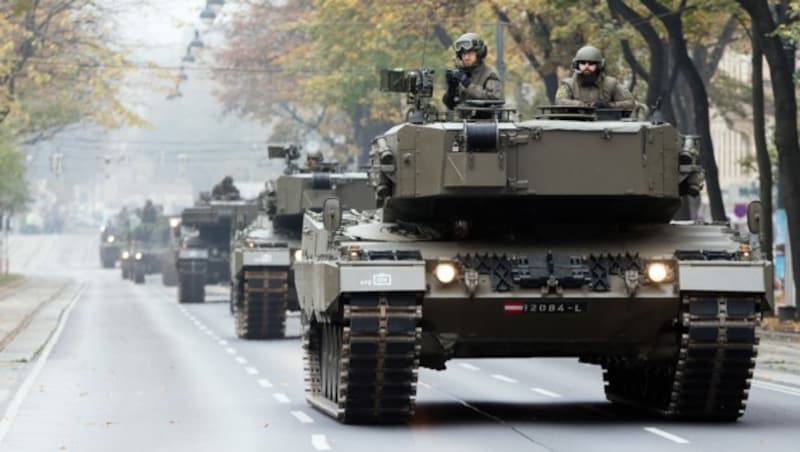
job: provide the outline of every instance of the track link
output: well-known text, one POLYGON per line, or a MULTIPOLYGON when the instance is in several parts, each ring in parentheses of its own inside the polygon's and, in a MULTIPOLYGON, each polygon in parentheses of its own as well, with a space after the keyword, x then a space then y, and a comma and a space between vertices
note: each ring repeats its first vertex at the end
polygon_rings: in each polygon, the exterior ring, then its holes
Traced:
POLYGON ((285 337, 286 310, 288 306, 289 268, 269 267, 246 267, 242 269, 241 290, 237 292, 241 298, 237 304, 235 315, 237 335, 241 338, 250 339, 260 339, 281 338, 285 337))
POLYGON ((682 295, 682 310, 679 327, 679 351, 673 363, 616 363, 604 365, 607 397, 611 400, 644 407, 671 418, 716 421, 734 421, 744 413, 757 353, 758 338, 756 328, 760 320, 759 307, 761 295, 703 293, 682 295))
POLYGON ((344 296, 340 318, 329 318, 314 322, 308 327, 304 339, 305 359, 307 378, 307 399, 311 405, 343 423, 404 423, 413 415, 416 397, 421 335, 420 321, 422 316, 421 295, 414 293, 396 293, 388 294, 361 293, 344 296))

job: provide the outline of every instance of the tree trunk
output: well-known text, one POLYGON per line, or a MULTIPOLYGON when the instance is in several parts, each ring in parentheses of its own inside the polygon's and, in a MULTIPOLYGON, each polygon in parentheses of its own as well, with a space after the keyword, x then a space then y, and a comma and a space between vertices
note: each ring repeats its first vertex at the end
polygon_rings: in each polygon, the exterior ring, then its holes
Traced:
POLYGON ((751 36, 752 48, 752 88, 753 110, 753 126, 760 187, 760 196, 763 214, 761 220, 760 242, 761 252, 765 259, 773 261, 773 226, 772 215, 773 211, 772 200, 772 164, 767 148, 765 129, 763 70, 763 54, 761 47, 758 31, 754 25, 751 36))
POLYGON ((723 221, 727 219, 724 208, 719 182, 718 171, 714 155, 713 142, 710 135, 710 127, 709 104, 706 89, 701 76, 689 56, 682 25, 681 8, 676 11, 671 11, 656 0, 640 0, 648 9, 659 18, 666 28, 669 36, 674 62, 685 78, 691 92, 695 125, 697 132, 700 136, 701 147, 700 151, 701 163, 704 169, 706 178, 706 185, 711 211, 712 219, 716 221, 723 221))
POLYGON ((546 93, 548 99, 551 104, 555 104, 556 93, 558 89, 559 83, 557 72, 553 71, 548 73, 540 73, 545 85, 546 93))
MULTIPOLYGON (((781 38, 774 33, 776 25, 772 18, 767 2, 763 0, 736 0, 750 15, 758 35, 764 55, 768 61, 772 83, 775 111, 776 145, 778 153, 780 177, 784 178, 785 188, 784 197, 786 208, 788 227, 788 239, 792 243, 791 250, 792 271, 795 288, 800 288, 800 233, 800 145, 798 141, 797 114, 797 101, 793 77, 793 68, 786 59, 781 38)), ((795 290, 794 306, 800 305, 799 291, 795 290)))

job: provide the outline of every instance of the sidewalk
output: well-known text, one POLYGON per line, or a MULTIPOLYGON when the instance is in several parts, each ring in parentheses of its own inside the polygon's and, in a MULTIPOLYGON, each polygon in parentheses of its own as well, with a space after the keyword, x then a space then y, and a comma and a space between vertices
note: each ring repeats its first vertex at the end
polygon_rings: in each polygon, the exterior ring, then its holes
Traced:
POLYGON ((67 292, 74 284, 70 278, 58 278, 28 277, 8 286, 0 287, 0 354, 3 354, 15 338, 28 327, 35 315, 51 302, 67 292))

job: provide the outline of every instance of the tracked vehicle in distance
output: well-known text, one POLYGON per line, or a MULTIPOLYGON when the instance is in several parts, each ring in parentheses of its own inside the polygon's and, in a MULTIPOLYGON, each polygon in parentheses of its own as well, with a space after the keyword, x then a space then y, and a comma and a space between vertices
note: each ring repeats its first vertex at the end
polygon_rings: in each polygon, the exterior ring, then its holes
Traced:
POLYGON ((212 284, 226 284, 230 279, 230 246, 235 230, 249 223, 256 216, 257 207, 254 203, 243 200, 211 200, 201 198, 194 207, 184 209, 181 215, 181 226, 183 233, 175 258, 178 278, 178 303, 203 303, 205 299, 205 286, 212 284))
POLYGON ((670 222, 685 195, 698 196, 703 182, 693 138, 680 136, 670 124, 628 118, 626 112, 567 107, 546 107, 536 119, 512 122, 510 112, 495 104, 476 103, 459 108, 456 118, 441 118, 429 106, 433 83, 430 71, 383 72, 382 88, 389 91, 409 91, 414 110, 407 121, 373 140, 369 174, 381 209, 373 213, 343 211, 332 198, 320 212, 305 213, 301 260, 295 264, 296 279, 310 282, 297 288, 306 330, 304 339, 308 401, 326 414, 347 423, 394 423, 407 421, 414 413, 418 366, 440 369, 452 358, 517 357, 574 357, 603 367, 607 399, 681 419, 731 421, 743 414, 756 354, 758 321, 771 302, 771 267, 727 225, 670 222))
POLYGON ((293 162, 300 157, 299 147, 291 146, 269 146, 269 158, 284 159, 286 163, 284 174, 266 184, 266 190, 261 198, 263 210, 252 224, 237 233, 233 247, 231 265, 231 310, 234 316, 236 333, 239 337, 249 339, 264 339, 285 337, 286 311, 298 311, 297 294, 292 266, 299 254, 303 213, 307 210, 320 211, 324 199, 336 197, 349 207, 359 209, 374 207, 374 195, 365 173, 341 173, 335 165, 321 164, 315 171, 300 168, 293 162))

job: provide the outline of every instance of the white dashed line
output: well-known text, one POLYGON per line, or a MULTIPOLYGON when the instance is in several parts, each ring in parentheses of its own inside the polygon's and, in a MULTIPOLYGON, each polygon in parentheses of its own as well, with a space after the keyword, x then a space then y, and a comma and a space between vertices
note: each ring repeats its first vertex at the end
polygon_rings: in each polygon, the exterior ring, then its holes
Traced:
POLYGON ((259 379, 258 381, 259 385, 260 385, 265 388, 270 388, 273 386, 271 382, 269 380, 265 379, 259 379))
POLYGON ((256 368, 252 367, 246 367, 245 370, 248 374, 253 375, 257 375, 259 372, 256 368))
POLYGON ((234 355, 236 354, 236 350, 234 348, 228 347, 224 350, 228 353, 232 355, 234 355))
POLYGON ((761 381, 752 381, 752 386, 759 388, 781 393, 794 396, 796 397, 800 397, 800 388, 794 388, 778 384, 761 381))
POLYGON ((688 444, 689 442, 688 440, 664 431, 657 428, 651 427, 645 427, 644 430, 648 432, 669 440, 679 444, 688 444))
POLYGON ((248 362, 246 358, 240 356, 236 356, 235 359, 238 363, 243 364, 247 364, 247 362, 248 362))
POLYGON ((300 422, 304 424, 314 423, 314 420, 312 418, 302 411, 291 411, 291 414, 300 422))
POLYGON ((429 384, 419 381, 417 384, 422 387, 427 389, 431 387, 429 384))
POLYGON ((326 435, 322 434, 314 434, 311 441, 313 447, 317 450, 323 451, 332 450, 327 440, 326 435))
POLYGON ((229 343, 225 340, 219 340, 218 343, 219 345, 224 346, 228 344, 229 343))
POLYGON ((287 404, 291 402, 291 401, 287 395, 282 393, 274 393, 273 396, 279 403, 287 404))
POLYGON ((472 371, 479 371, 480 369, 476 366, 472 365, 468 363, 459 363, 459 366, 465 369, 472 371))
POLYGON ((563 397, 559 394, 540 388, 531 388, 532 391, 545 396, 553 398, 561 398, 563 397))
POLYGON ((504 382, 511 383, 517 383, 517 380, 514 379, 500 374, 492 374, 491 377, 504 382))

